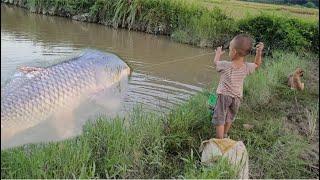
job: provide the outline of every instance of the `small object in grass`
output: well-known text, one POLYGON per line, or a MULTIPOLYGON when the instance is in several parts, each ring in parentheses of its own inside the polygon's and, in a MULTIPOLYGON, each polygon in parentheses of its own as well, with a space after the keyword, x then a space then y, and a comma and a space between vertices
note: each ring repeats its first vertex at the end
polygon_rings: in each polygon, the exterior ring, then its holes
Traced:
POLYGON ((303 76, 304 72, 301 68, 297 68, 293 73, 289 75, 288 80, 288 85, 291 89, 295 89, 302 90, 304 89, 304 83, 301 82, 301 77, 303 76))
POLYGON ((249 130, 253 129, 254 125, 248 124, 243 124, 244 129, 249 130))
POLYGON ((213 116, 215 105, 216 105, 217 97, 215 94, 210 93, 210 95, 207 103, 208 103, 209 108, 210 112, 210 115, 213 116))
POLYGON ((208 101, 208 104, 210 108, 214 108, 216 104, 217 100, 217 96, 214 94, 210 94, 208 101))

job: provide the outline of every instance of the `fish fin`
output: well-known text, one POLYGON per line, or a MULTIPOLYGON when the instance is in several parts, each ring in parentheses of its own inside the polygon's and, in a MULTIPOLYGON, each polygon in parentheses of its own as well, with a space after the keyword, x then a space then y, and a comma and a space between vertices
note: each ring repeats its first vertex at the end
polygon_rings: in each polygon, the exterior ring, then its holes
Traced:
POLYGON ((104 74, 102 69, 100 68, 102 67, 98 67, 95 73, 95 77, 97 90, 98 91, 102 90, 107 82, 104 76, 106 75, 104 74))
POLYGON ((45 70, 45 68, 37 67, 22 66, 18 68, 17 67, 18 72, 22 73, 24 75, 28 78, 32 78, 36 76, 41 73, 41 72, 45 70))
POLYGON ((121 95, 119 92, 115 91, 111 88, 112 89, 105 89, 97 92, 90 96, 90 101, 97 105, 101 107, 106 111, 113 111, 119 109, 122 99, 121 95))
POLYGON ((17 68, 18 71, 26 74, 31 73, 31 74, 39 72, 44 70, 46 68, 36 67, 22 66, 17 68))
POLYGON ((15 134, 15 132, 13 130, 1 129, 1 142, 6 141, 10 141, 10 140, 15 134))
POLYGON ((69 108, 65 108, 65 109, 55 113, 54 114, 52 118, 50 120, 51 125, 54 127, 59 138, 63 139, 71 137, 74 133, 75 122, 75 118, 73 114, 73 110, 69 108))
POLYGON ((127 89, 128 80, 126 76, 125 78, 120 79, 120 81, 116 82, 108 82, 111 84, 106 84, 103 86, 99 86, 99 84, 97 84, 97 88, 90 98, 91 102, 99 106, 108 112, 114 112, 120 109, 122 103, 125 96, 125 93, 127 89))

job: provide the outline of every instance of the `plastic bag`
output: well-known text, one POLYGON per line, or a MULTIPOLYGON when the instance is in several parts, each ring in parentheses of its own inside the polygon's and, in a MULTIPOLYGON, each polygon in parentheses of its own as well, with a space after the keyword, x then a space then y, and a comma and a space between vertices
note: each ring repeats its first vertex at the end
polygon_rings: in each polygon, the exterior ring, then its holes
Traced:
POLYGON ((248 162, 249 160, 247 151, 242 141, 235 141, 231 139, 226 138, 224 139, 214 139, 214 138, 209 140, 203 141, 200 147, 200 151, 202 151, 201 162, 202 164, 207 165, 214 165, 214 162, 220 157, 224 157, 228 159, 229 163, 233 165, 238 173, 238 178, 243 179, 248 179, 249 177, 249 171, 248 162))

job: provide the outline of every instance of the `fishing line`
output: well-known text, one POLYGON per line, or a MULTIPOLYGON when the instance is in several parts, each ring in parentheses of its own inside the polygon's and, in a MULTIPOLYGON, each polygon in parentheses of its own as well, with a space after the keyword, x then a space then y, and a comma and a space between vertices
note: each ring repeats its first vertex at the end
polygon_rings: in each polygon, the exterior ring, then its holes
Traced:
POLYGON ((207 55, 214 54, 214 52, 210 52, 212 53, 207 53, 194 56, 182 58, 170 60, 165 62, 160 63, 147 66, 144 66, 144 68, 147 67, 152 67, 161 65, 166 64, 173 63, 177 62, 184 61, 187 59, 192 59, 198 57, 207 55))

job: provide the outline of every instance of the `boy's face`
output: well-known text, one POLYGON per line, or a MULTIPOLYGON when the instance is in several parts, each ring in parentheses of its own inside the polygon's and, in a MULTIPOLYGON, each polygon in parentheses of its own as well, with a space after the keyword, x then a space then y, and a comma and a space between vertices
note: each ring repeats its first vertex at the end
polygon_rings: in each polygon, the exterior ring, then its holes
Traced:
POLYGON ((231 60, 235 58, 236 56, 236 49, 234 47, 234 40, 232 40, 229 45, 229 56, 231 59, 231 60))

